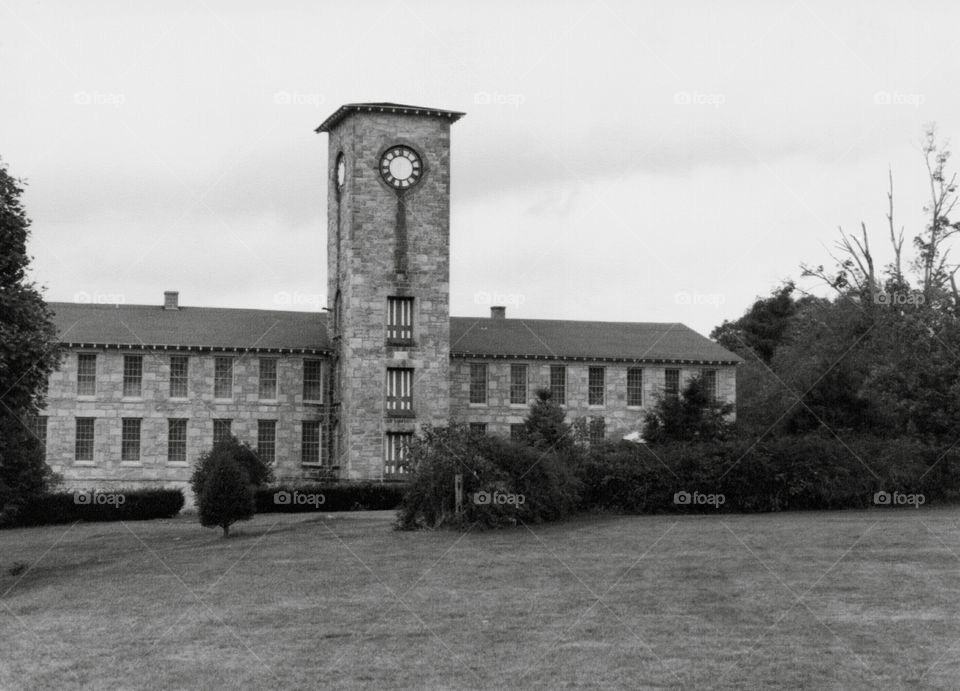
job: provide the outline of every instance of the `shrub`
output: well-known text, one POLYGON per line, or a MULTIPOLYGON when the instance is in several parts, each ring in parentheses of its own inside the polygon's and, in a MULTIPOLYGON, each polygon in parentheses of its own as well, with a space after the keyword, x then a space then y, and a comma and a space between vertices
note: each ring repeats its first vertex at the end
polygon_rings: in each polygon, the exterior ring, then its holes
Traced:
POLYGON ((397 483, 376 483, 372 482, 354 483, 344 483, 332 484, 308 484, 284 485, 257 488, 255 492, 256 513, 293 513, 317 511, 328 512, 335 512, 361 510, 392 510, 397 508, 401 503, 405 487, 397 483), (319 496, 322 500, 313 499, 319 496))
POLYGON ((254 513, 254 502, 253 489, 247 471, 225 445, 214 449, 204 467, 204 480, 198 503, 198 512, 201 525, 205 527, 220 526, 223 531, 223 537, 228 537, 230 525, 237 521, 251 519, 254 513))
POLYGON ((556 520, 566 517, 575 510, 579 500, 579 483, 573 474, 571 461, 555 452, 541 450, 494 437, 473 436, 464 427, 429 428, 411 445, 407 456, 411 470, 411 478, 398 511, 398 527, 403 529, 435 528, 446 524, 464 526, 496 527, 556 520), (454 484, 457 473, 463 476, 463 512, 456 514, 454 484))
POLYGON ((170 518, 177 515, 183 507, 185 499, 180 489, 143 489, 133 490, 119 489, 111 492, 61 492, 44 494, 24 506, 15 518, 8 518, 0 527, 36 526, 68 523, 78 521, 125 521, 148 520, 159 518, 170 518))
POLYGON ((815 434, 801 437, 780 437, 758 442, 743 439, 709 443, 674 443, 648 447, 626 444, 605 446, 592 450, 576 470, 583 485, 581 508, 624 511, 630 513, 739 511, 750 512, 820 509, 863 508, 874 505, 874 495, 881 491, 923 495, 926 503, 954 501, 960 496, 960 449, 926 445, 915 440, 863 437, 840 440, 815 434), (675 494, 723 495, 723 503, 676 503, 675 494))
POLYGON ((190 480, 191 488, 198 504, 210 466, 214 463, 216 458, 222 455, 232 457, 245 470, 250 484, 256 487, 269 483, 273 480, 273 471, 269 463, 262 461, 259 455, 246 443, 241 443, 235 436, 228 439, 218 442, 213 448, 202 455, 195 466, 190 480))
POLYGON ((659 396, 655 406, 644 415, 643 426, 643 436, 649 442, 705 441, 725 439, 729 434, 732 425, 726 419, 734 409, 734 405, 714 400, 708 391, 700 375, 692 378, 684 388, 680 396, 672 397, 659 396))

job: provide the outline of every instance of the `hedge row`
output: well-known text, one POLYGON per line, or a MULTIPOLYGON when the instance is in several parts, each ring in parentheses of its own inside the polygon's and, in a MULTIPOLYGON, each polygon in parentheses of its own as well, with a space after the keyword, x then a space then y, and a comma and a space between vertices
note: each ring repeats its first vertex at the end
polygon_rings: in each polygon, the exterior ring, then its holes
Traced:
POLYGON ((147 489, 121 490, 106 492, 82 491, 49 493, 27 502, 14 511, 10 511, 0 516, 0 527, 13 527, 71 523, 77 521, 99 522, 108 521, 131 521, 170 518, 177 515, 184 506, 184 495, 180 489, 147 489))
POLYGON ((735 440, 714 443, 658 445, 654 446, 608 445, 592 450, 578 467, 577 474, 582 483, 581 509, 606 509, 634 513, 691 512, 763 512, 789 510, 863 508, 876 505, 909 506, 956 501, 960 496, 960 448, 932 446, 908 439, 851 438, 842 440, 812 435, 800 437, 778 437, 767 441, 735 440))
POLYGON ((255 490, 256 513, 336 512, 358 510, 395 510, 401 503, 405 486, 400 484, 367 482, 361 483, 344 482, 335 484, 287 485, 260 487, 255 490))

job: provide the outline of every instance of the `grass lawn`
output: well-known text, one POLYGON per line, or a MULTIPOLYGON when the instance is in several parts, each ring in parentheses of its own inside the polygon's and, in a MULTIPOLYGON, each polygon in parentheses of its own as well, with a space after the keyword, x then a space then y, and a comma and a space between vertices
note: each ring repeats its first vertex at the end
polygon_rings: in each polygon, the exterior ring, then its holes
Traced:
POLYGON ((42 689, 549 688, 957 688, 960 684, 960 508, 926 508, 756 515, 621 517, 584 517, 568 523, 483 533, 408 533, 391 531, 392 513, 264 515, 235 527, 236 536, 225 541, 191 517, 124 524, 88 524, 0 531, 0 689, 42 689), (16 577, 8 572, 16 561, 30 566, 16 577))

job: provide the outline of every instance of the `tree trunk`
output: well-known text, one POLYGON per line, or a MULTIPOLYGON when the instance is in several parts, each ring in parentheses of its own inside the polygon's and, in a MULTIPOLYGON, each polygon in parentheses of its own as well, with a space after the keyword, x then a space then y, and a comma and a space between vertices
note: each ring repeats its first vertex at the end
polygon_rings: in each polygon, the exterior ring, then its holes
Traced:
POLYGON ((223 532, 222 538, 227 538, 229 535, 229 524, 223 524, 221 525, 223 532))

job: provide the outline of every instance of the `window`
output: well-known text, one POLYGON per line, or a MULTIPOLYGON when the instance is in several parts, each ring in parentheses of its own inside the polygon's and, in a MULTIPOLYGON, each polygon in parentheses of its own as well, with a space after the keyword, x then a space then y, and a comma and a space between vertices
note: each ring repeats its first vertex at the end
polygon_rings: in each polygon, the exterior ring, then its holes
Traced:
POLYGON ((562 365, 552 365, 550 368, 550 389, 552 400, 559 405, 565 405, 566 401, 566 366, 562 365))
POLYGON ((603 367, 589 367, 588 372, 588 405, 604 405, 605 371, 603 367))
POLYGON ((321 430, 320 421, 302 421, 302 428, 301 463, 305 465, 319 465, 321 461, 321 430))
POLYGON ((510 404, 527 404, 527 365, 521 364, 512 364, 510 368, 510 404))
POLYGON ((668 398, 676 398, 679 394, 680 369, 665 369, 665 396, 668 398))
POLYGON ((215 362, 214 385, 214 397, 220 399, 232 398, 233 392, 233 357, 216 357, 215 362))
POLYGON ((590 419, 589 428, 589 440, 592 442, 602 442, 605 438, 605 419, 602 417, 595 417, 590 419))
POLYGON ((525 436, 526 429, 524 423, 515 423, 510 425, 510 436, 511 440, 516 441, 522 441, 525 436))
POLYGON ((413 413, 413 395, 412 390, 414 369, 406 368, 388 368, 387 373, 387 413, 400 414, 413 413))
POLYGON ((36 438, 40 445, 44 460, 46 459, 47 432, 48 416, 32 416, 29 420, 29 429, 32 435, 36 438))
POLYGON ((705 370, 701 370, 701 377, 706 395, 711 402, 717 402, 717 371, 715 370, 703 369, 705 370))
POLYGON ((481 435, 485 435, 487 431, 487 423, 469 423, 469 430, 471 434, 481 435))
POLYGON ((143 358, 139 355, 125 355, 123 363, 123 397, 140 397, 142 394, 142 370, 143 358))
POLYGON ((483 404, 487 403, 487 363, 470 363, 470 387, 469 402, 475 404, 483 404))
POLYGON ((321 401, 323 397, 322 386, 322 361, 318 359, 304 359, 303 389, 303 399, 306 401, 321 401))
POLYGON ((188 356, 184 355, 174 355, 170 357, 170 377, 169 394, 171 398, 186 398, 188 395, 188 356))
POLYGON ((75 455, 75 460, 80 461, 94 461, 94 428, 95 418, 76 418, 75 455))
POLYGON ((273 463, 275 459, 276 439, 276 420, 258 420, 257 453, 263 463, 273 463))
POLYGON ((168 462, 186 462, 187 458, 187 419, 168 419, 168 445, 167 458, 168 462))
POLYGON ((387 476, 400 476, 407 474, 407 467, 405 461, 407 448, 413 437, 412 433, 387 433, 385 440, 385 459, 384 474, 387 476))
POLYGON ((388 341, 409 341, 413 339, 413 298, 403 297, 388 297, 387 336, 388 341))
POLYGON ((77 394, 80 396, 91 396, 95 395, 96 367, 96 354, 92 353, 78 353, 77 370, 77 394))
POLYGON ((642 407, 643 403, 643 368, 628 368, 627 373, 627 406, 642 407))
POLYGON ((232 435, 231 429, 232 423, 232 419, 213 419, 213 441, 214 445, 224 441, 229 441, 232 435))
POLYGON ((259 398, 265 400, 273 400, 277 398, 277 360, 272 358, 259 358, 259 398))
POLYGON ((141 418, 122 418, 122 425, 121 448, 121 461, 134 462, 140 461, 140 456, 141 418))

